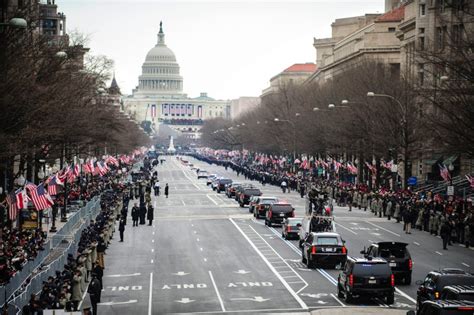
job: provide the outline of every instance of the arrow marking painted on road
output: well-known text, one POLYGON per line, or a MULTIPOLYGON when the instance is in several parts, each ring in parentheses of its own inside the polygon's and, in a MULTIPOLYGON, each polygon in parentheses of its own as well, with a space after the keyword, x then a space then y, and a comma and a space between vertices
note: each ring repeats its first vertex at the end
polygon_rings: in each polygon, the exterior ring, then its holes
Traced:
POLYGON ((105 277, 122 277, 137 276, 141 275, 141 273, 134 273, 132 274, 120 274, 108 275, 103 276, 105 277))
POLYGON ((320 300, 316 302, 319 304, 323 304, 323 305, 328 303, 329 302, 325 302, 320 300))
POLYGON ((180 271, 176 273, 173 273, 173 275, 182 276, 188 275, 190 273, 186 273, 182 271, 180 271))
POLYGON ((195 301, 196 300, 192 300, 188 298, 183 298, 180 300, 179 300, 174 301, 180 303, 184 304, 191 303, 195 301))
POLYGON ((304 293, 299 295, 303 296, 307 296, 312 298, 316 298, 319 299, 319 298, 328 296, 328 294, 324 293, 311 294, 309 293, 304 293))
POLYGON ((111 302, 98 303, 98 305, 105 305, 109 306, 113 305, 130 304, 139 302, 136 300, 128 300, 130 301, 119 302, 115 302, 111 301, 111 302))
POLYGON ((234 273, 241 274, 245 274, 252 273, 250 271, 242 270, 237 270, 239 271, 234 271, 234 273))
POLYGON ((268 301, 271 299, 266 299, 260 296, 256 296, 252 298, 233 298, 230 300, 247 300, 249 301, 260 302, 258 303, 268 301))

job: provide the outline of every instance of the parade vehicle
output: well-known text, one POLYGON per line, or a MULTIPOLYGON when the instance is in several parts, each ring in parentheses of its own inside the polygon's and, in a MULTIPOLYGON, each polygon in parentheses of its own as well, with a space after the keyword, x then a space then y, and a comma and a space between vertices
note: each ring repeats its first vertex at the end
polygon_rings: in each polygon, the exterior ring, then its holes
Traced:
POLYGON ((270 205, 278 202, 278 198, 274 197, 262 196, 263 197, 258 197, 256 204, 253 211, 254 215, 257 219, 261 217, 265 217, 267 212, 270 207, 270 205))
POLYGON ((236 188, 234 197, 237 202, 239 202, 240 198, 240 196, 242 193, 244 189, 251 188, 256 188, 253 184, 249 183, 244 183, 237 187, 236 188))
POLYGON ((441 293, 441 300, 461 300, 474 302, 474 285, 450 285, 452 286, 448 286, 444 287, 441 293))
POLYGON ((232 184, 232 180, 227 178, 221 178, 217 180, 217 185, 216 189, 217 193, 220 193, 221 191, 225 191, 226 186, 232 184))
POLYGON ((337 285, 337 293, 339 298, 345 298, 346 303, 352 303, 355 298, 370 297, 375 297, 385 299, 386 304, 390 305, 394 303, 395 284, 395 277, 387 261, 381 258, 374 258, 370 257, 360 258, 355 258, 348 256, 344 267, 339 274, 337 285))
POLYGON ((210 186, 213 191, 216 191, 217 189, 219 179, 223 178, 221 177, 215 177, 211 182, 210 186))
POLYGON ((455 285, 464 285, 462 286, 470 285, 470 286, 474 285, 474 275, 468 273, 461 269, 453 268, 446 268, 439 271, 432 271, 428 273, 424 280, 415 281, 419 287, 417 291, 417 299, 416 308, 418 312, 421 306, 425 301, 430 300, 439 300, 441 297, 441 293, 444 287, 455 285))
POLYGON ((378 257, 382 258, 388 261, 393 273, 395 274, 396 281, 404 280, 403 283, 407 285, 411 284, 411 280, 413 263, 409 252, 407 248, 408 243, 398 242, 379 242, 371 244, 367 249, 365 249, 359 253, 363 254, 365 256, 378 257))
POLYGON ((253 213, 254 211, 255 206, 257 201, 259 197, 260 196, 251 196, 249 202, 249 213, 253 213))
POLYGON ((215 174, 209 174, 207 178, 206 184, 209 186, 216 177, 217 179, 217 175, 215 174))
POLYGON ((303 218, 288 218, 283 221, 282 228, 282 238, 287 239, 285 240, 291 239, 298 238, 298 234, 299 228, 301 225, 303 218))
POLYGON ((239 187, 243 184, 234 182, 231 184, 226 186, 225 193, 228 198, 235 196, 235 194, 237 187, 239 187))
POLYGON ((304 216, 298 231, 299 243, 300 249, 303 243, 310 233, 314 232, 318 233, 325 232, 337 232, 336 229, 334 218, 333 216, 319 215, 313 213, 309 216, 307 212, 305 216, 304 216))
POLYGON ((347 249, 345 245, 345 242, 338 233, 328 232, 317 233, 311 232, 302 244, 302 262, 306 264, 308 268, 313 268, 320 265, 329 266, 344 266, 347 259, 347 249))
POLYGON ((203 178, 207 179, 209 175, 210 174, 206 171, 199 171, 197 174, 197 178, 199 179, 203 178))
POLYGON ((470 301, 460 300, 438 300, 436 301, 425 301, 421 306, 418 312, 411 310, 406 313, 408 315, 464 315, 470 315, 474 314, 474 302, 470 301))
POLYGON ((252 196, 261 196, 262 194, 260 190, 260 189, 252 187, 243 187, 243 188, 239 193, 239 203, 240 207, 243 207, 249 203, 251 195, 252 196))
POLYGON ((295 217, 295 208, 293 208, 291 204, 285 203, 274 203, 269 206, 269 207, 266 213, 265 218, 265 225, 269 226, 270 227, 274 224, 276 224, 281 225, 285 219, 292 217, 295 217))

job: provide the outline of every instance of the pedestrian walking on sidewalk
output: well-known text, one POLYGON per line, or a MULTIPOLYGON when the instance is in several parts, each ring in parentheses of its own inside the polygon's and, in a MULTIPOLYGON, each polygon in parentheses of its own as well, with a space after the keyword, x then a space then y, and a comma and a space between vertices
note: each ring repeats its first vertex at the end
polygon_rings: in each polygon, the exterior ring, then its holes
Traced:
POLYGON ((168 183, 166 183, 164 191, 166 198, 168 198, 169 192, 169 188, 168 183))
POLYGON ((443 249, 446 250, 447 250, 447 246, 450 240, 451 232, 451 227, 447 219, 442 225, 440 231, 440 235, 442 239, 443 243, 443 249))
POLYGON ((125 222, 124 218, 121 217, 119 223, 120 240, 120 242, 123 242, 125 227, 125 222))

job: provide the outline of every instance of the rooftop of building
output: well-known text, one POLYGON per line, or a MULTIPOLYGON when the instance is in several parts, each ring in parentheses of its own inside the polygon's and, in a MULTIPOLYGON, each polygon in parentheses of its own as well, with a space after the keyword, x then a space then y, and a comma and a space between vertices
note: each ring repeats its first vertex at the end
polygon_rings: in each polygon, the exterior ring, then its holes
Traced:
POLYGON ((317 65, 313 63, 306 63, 300 64, 302 63, 296 63, 284 70, 283 72, 308 72, 312 73, 316 71, 317 69, 317 65))
POLYGON ((384 14, 376 19, 375 22, 398 22, 403 20, 404 18, 405 9, 405 5, 402 5, 384 14))

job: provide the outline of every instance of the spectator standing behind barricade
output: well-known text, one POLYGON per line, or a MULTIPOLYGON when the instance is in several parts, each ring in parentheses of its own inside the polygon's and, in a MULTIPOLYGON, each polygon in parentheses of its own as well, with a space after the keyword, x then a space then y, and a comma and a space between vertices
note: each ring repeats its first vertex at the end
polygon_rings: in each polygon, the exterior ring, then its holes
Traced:
POLYGON ((159 180, 156 180, 155 184, 154 182, 154 194, 155 196, 159 196, 160 194, 160 184, 159 180))
POLYGON ((77 310, 78 305, 82 298, 81 281, 81 272, 78 270, 76 270, 73 277, 72 284, 72 294, 71 299, 73 306, 73 310, 77 310))
POLYGON ((169 187, 168 183, 166 183, 164 191, 166 198, 168 198, 169 194, 169 187))

